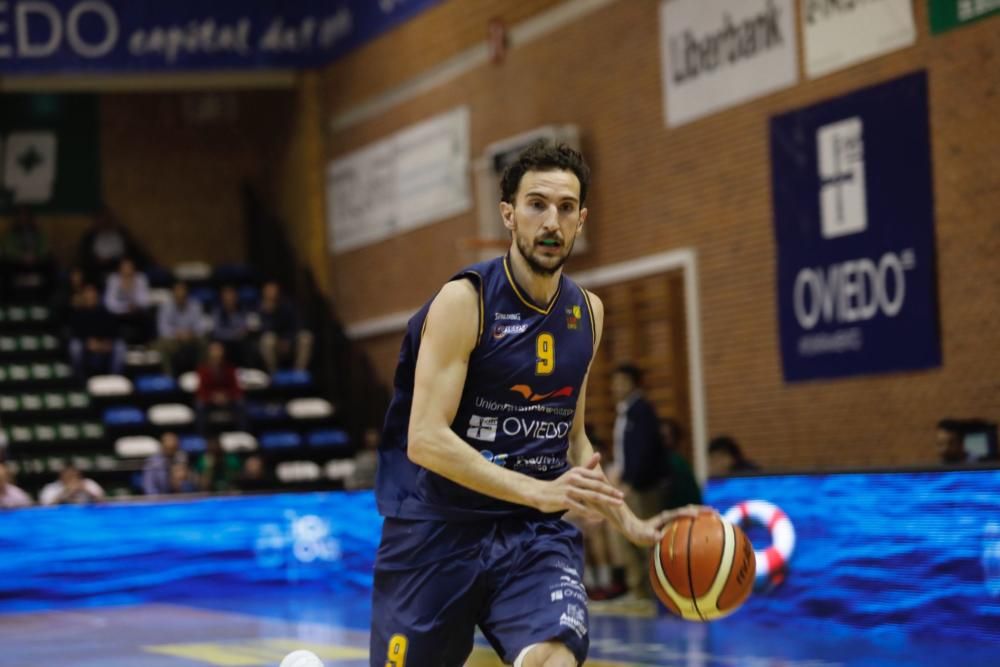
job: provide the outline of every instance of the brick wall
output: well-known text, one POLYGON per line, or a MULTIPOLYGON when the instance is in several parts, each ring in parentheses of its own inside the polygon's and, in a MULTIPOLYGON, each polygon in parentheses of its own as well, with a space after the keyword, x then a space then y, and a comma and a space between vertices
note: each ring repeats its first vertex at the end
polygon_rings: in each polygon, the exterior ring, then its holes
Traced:
MULTIPOLYGON (((269 177, 267 157, 275 151, 270 148, 281 128, 289 122, 290 95, 279 92, 221 94, 222 116, 214 120, 195 121, 206 110, 198 105, 201 97, 178 93, 103 94, 100 100, 99 119, 102 197, 153 256, 166 266, 194 259, 217 263, 244 260, 244 243, 241 186, 245 181, 260 185, 269 177)), ((39 220, 49 234, 57 256, 68 263, 73 257, 78 239, 90 220, 85 216, 46 216, 39 220)))
MULTIPOLYGON (((919 37, 915 46, 668 131, 663 121, 657 1, 620 0, 509 54, 504 65, 482 67, 362 123, 330 135, 328 158, 336 157, 425 118, 462 104, 470 106, 473 156, 490 142, 548 123, 577 123, 596 178, 589 203, 591 252, 571 262, 570 270, 590 268, 673 248, 695 247, 699 257, 703 343, 710 434, 728 432, 743 442, 749 454, 766 467, 830 467, 932 463, 933 425, 944 415, 1000 418, 1000 307, 1000 270, 1000 114, 996 113, 1000 91, 1000 19, 990 19, 936 37, 928 35, 926 2, 914 2, 919 37), (920 69, 929 71, 941 333, 944 363, 937 370, 787 385, 781 379, 775 304, 775 253, 772 226, 767 124, 769 116, 920 69)), ((352 322, 420 305, 464 259, 455 240, 476 234, 474 211, 331 260, 331 290, 346 321, 352 322)), ((450 0, 324 73, 328 112, 346 110, 484 38, 488 16, 455 14, 469 3, 450 0)), ((380 338, 369 347, 383 373, 391 369, 398 346, 380 338)), ((522 12, 538 3, 496 2, 494 13, 522 12)))

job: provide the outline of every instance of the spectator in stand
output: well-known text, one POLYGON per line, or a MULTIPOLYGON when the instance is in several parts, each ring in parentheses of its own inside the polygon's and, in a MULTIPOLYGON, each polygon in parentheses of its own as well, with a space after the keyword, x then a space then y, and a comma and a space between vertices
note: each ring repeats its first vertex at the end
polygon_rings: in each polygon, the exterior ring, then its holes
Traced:
POLYGON ((74 267, 67 274, 65 280, 61 280, 53 295, 52 303, 56 318, 66 322, 72 309, 82 307, 84 300, 84 289, 87 283, 83 271, 74 267))
POLYGON ((173 288, 172 298, 161 305, 158 312, 158 339, 155 346, 161 355, 164 373, 171 375, 178 374, 195 368, 204 351, 204 338, 205 330, 203 313, 200 303, 195 299, 189 297, 187 284, 182 281, 176 283, 173 288))
POLYGON ((198 475, 200 489, 205 492, 226 491, 231 489, 242 468, 239 458, 234 454, 225 452, 222 448, 218 437, 212 436, 206 440, 206 451, 198 458, 195 468, 198 475))
POLYGON ((0 241, 0 262, 2 266, 3 287, 1 291, 10 299, 16 292, 35 297, 46 294, 51 284, 55 264, 51 255, 47 238, 38 226, 33 214, 28 208, 22 207, 16 210, 12 224, 0 241))
POLYGON ((262 288, 261 302, 257 315, 259 320, 260 338, 260 353, 267 371, 273 374, 285 360, 291 359, 295 370, 307 370, 310 359, 313 341, 311 332, 301 328, 294 306, 282 296, 278 283, 269 280, 262 288))
POLYGON ((147 258, 128 232, 117 220, 109 209, 104 208, 96 217, 91 225, 82 236, 78 248, 78 263, 83 269, 90 280, 103 283, 104 276, 117 268, 124 257, 133 257, 141 265, 146 266, 147 258))
POLYGON ((26 507, 32 505, 32 501, 29 495, 18 487, 13 484, 9 471, 5 463, 0 462, 0 509, 12 509, 26 507))
POLYGON ((237 480, 236 484, 239 490, 249 492, 264 491, 274 489, 277 485, 276 479, 272 471, 267 465, 262 457, 258 455, 252 455, 245 460, 242 471, 237 480))
POLYGON ((194 493, 198 491, 198 486, 191 470, 186 463, 173 463, 170 468, 170 478, 169 493, 173 494, 186 493, 194 493))
POLYGON ((126 257, 121 260, 117 271, 108 276, 104 298, 106 308, 117 317, 122 327, 123 336, 129 343, 146 343, 150 338, 150 324, 149 307, 151 302, 148 281, 144 273, 137 270, 133 260, 126 257))
POLYGON ((44 486, 39 495, 41 505, 78 504, 89 504, 102 501, 105 497, 105 492, 96 482, 88 478, 83 477, 79 470, 72 466, 67 466, 61 472, 58 480, 44 486))
POLYGON ((729 436, 724 435, 711 439, 708 449, 709 455, 709 476, 716 477, 732 473, 753 472, 761 470, 758 465, 746 458, 737 442, 729 436))
POLYGON ((69 351, 72 365, 77 376, 82 379, 99 374, 120 374, 123 368, 126 350, 125 342, 119 337, 117 321, 101 304, 97 287, 89 283, 83 290, 81 307, 73 309, 68 317, 69 351))
POLYGON ((143 493, 147 495, 160 495, 174 492, 173 487, 174 465, 182 465, 186 468, 188 464, 186 453, 180 449, 178 436, 172 432, 166 432, 160 438, 160 452, 148 458, 144 464, 142 480, 143 493))
POLYGON ((209 344, 205 359, 197 370, 199 381, 195 402, 199 430, 203 435, 206 431, 208 412, 215 410, 223 410, 228 411, 241 430, 247 430, 243 390, 239 384, 235 367, 226 360, 225 348, 221 342, 215 340, 209 344))
POLYGON ((226 347, 226 357, 237 366, 242 366, 247 364, 246 344, 249 333, 247 315, 240 305, 238 291, 232 286, 224 286, 220 293, 220 302, 213 312, 212 318, 213 322, 212 335, 213 339, 221 342, 226 347))

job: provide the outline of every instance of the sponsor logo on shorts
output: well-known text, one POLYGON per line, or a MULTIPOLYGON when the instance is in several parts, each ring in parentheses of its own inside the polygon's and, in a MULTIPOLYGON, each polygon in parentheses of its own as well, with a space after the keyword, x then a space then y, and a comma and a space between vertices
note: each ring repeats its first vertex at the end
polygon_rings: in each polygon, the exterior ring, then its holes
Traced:
POLYGON ((576 633, 581 639, 586 635, 588 630, 586 620, 586 615, 585 608, 573 603, 569 603, 566 610, 560 617, 560 625, 568 627, 576 633))

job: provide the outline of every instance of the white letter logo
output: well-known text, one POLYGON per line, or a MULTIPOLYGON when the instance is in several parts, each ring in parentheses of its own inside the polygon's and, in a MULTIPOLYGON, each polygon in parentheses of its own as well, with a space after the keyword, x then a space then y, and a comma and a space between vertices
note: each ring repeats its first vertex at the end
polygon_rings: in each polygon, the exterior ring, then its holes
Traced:
POLYGON ((827 239, 863 232, 867 227, 867 219, 863 139, 862 134, 862 122, 859 116, 820 127, 817 134, 819 173, 821 183, 820 196, 821 230, 822 236, 827 239))

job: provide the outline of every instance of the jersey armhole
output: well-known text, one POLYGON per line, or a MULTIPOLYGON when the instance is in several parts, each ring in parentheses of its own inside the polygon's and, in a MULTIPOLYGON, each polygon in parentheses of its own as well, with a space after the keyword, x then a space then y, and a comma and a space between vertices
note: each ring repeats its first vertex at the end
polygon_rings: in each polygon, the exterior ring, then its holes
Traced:
POLYGON ((588 319, 592 336, 592 343, 595 347, 597 343, 596 328, 596 324, 594 318, 593 310, 588 291, 582 287, 578 286, 584 298, 588 313, 588 319))
POLYGON ((459 280, 464 279, 469 281, 474 284, 477 289, 478 295, 478 313, 479 314, 476 344, 477 348, 482 340, 484 332, 484 325, 485 315, 483 278, 481 274, 475 271, 470 270, 456 276, 453 280, 459 280))

